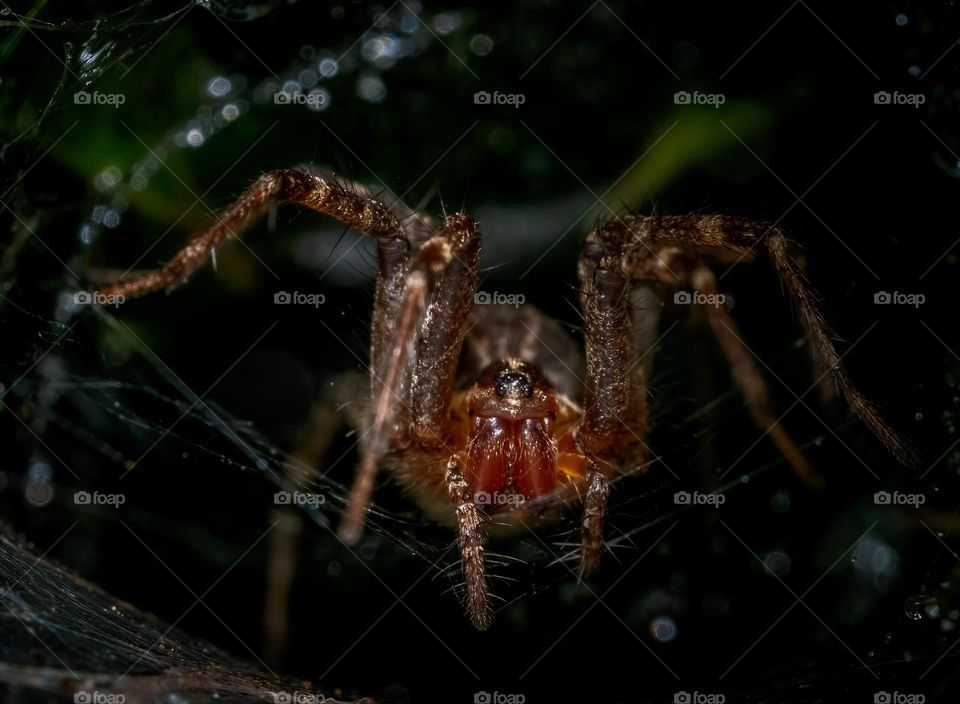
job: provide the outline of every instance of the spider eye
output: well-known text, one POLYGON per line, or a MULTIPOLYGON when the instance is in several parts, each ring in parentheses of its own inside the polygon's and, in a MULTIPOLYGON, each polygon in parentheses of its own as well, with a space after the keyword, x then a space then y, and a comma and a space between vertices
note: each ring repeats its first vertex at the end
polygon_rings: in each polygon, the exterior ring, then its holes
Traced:
POLYGON ((516 398, 522 397, 529 398, 533 396, 533 385, 531 379, 527 374, 516 371, 504 371, 498 375, 495 381, 495 390, 497 395, 501 397, 516 398))

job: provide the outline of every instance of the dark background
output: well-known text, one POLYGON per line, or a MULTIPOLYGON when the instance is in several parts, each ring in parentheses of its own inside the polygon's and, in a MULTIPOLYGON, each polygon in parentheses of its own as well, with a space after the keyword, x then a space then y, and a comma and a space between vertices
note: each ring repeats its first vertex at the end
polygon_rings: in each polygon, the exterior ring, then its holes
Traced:
MULTIPOLYGON (((620 480, 612 495, 608 535, 620 539, 601 572, 582 583, 556 556, 572 549, 576 516, 515 539, 495 541, 494 591, 504 602, 489 633, 475 633, 461 613, 452 533, 427 521, 384 477, 375 528, 355 552, 343 547, 318 517, 303 516, 285 655, 268 666, 324 688, 401 701, 471 701, 479 691, 523 694, 529 703, 584 696, 589 701, 672 701, 676 691, 724 693, 729 701, 872 701, 876 691, 919 693, 942 702, 956 689, 957 451, 956 214, 960 35, 954 3, 608 3, 580 5, 528 2, 497 6, 213 2, 205 6, 13 3, 1 17, 3 238, 0 317, 3 396, 0 501, 5 521, 43 553, 117 597, 253 663, 263 656, 264 584, 284 454, 301 443, 314 401, 349 396, 341 373, 364 371, 374 266, 372 247, 317 215, 282 208, 181 289, 107 310, 71 305, 73 293, 109 271, 162 263, 262 171, 312 161, 438 213, 463 207, 477 213, 485 232, 483 290, 521 294, 579 336, 575 283, 576 253, 591 224, 611 210, 670 213, 715 210, 778 221, 798 243, 853 380, 924 456, 917 469, 898 466, 843 405, 821 399, 797 321, 769 269, 740 265, 722 279, 745 337, 764 367, 777 410, 826 481, 819 491, 803 485, 752 423, 699 316, 666 306, 651 393, 655 461, 647 475, 620 480), (341 58, 337 75, 317 81, 330 93, 326 110, 273 104, 273 91, 325 57, 341 58), (719 488, 728 499, 720 509, 676 507, 674 491, 719 488), (324 293, 320 309, 274 306, 275 290, 324 293), (880 490, 922 493, 922 509, 876 505, 873 494, 880 490), (76 490, 124 493, 122 508, 77 506, 76 490), (925 294, 919 307, 874 305, 879 290, 925 294), (474 104, 480 90, 523 94, 520 108, 474 104), (722 107, 676 105, 679 90, 723 94, 722 107), (121 107, 76 105, 75 91, 125 95, 121 107), (923 94, 923 106, 877 105, 876 91, 923 94), (375 57, 377 38, 402 47, 399 59, 375 57), (653 634, 659 618, 675 623, 675 637, 665 643, 653 634), (219 98, 207 89, 217 76, 229 78, 231 91, 219 98), (204 133, 202 146, 180 146, 192 128, 204 133), (241 114, 223 125, 216 117, 229 102, 241 114)), ((334 525, 356 455, 344 430, 321 465, 329 474, 307 482, 330 497, 322 513, 334 525)), ((9 641, 5 659, 44 665, 51 653, 18 651, 9 641)))

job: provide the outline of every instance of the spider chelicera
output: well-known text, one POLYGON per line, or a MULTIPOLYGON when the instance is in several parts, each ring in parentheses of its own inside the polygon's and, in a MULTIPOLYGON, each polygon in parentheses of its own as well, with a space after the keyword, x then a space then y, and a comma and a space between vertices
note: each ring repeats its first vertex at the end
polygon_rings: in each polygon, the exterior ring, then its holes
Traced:
MULTIPOLYGON (((787 239, 778 227, 727 215, 624 216, 599 224, 588 237, 577 262, 585 348, 582 355, 560 326, 529 306, 474 306, 481 236, 477 222, 465 212, 448 215, 440 222, 395 203, 389 204, 366 188, 308 168, 268 171, 165 266, 107 287, 100 294, 133 297, 176 286, 211 259, 217 246, 244 231, 268 209, 283 202, 308 207, 376 240, 379 263, 371 333, 371 401, 358 469, 338 535, 347 543, 360 539, 378 468, 387 467, 427 514, 457 526, 467 612, 475 627, 485 629, 492 618, 483 558, 487 524, 513 526, 575 500, 582 503, 580 559, 583 572, 595 569, 605 548, 603 525, 611 477, 625 468, 644 468, 649 454, 644 441, 648 422, 646 387, 659 308, 652 296, 665 288, 689 287, 698 300, 716 300, 718 285, 710 264, 769 259, 803 320, 818 362, 831 375, 837 389, 889 451, 902 460, 911 453, 847 377, 799 264, 789 253, 787 239)), ((803 454, 774 416, 763 379, 726 306, 709 304, 703 308, 753 416, 801 477, 816 476, 803 454)))

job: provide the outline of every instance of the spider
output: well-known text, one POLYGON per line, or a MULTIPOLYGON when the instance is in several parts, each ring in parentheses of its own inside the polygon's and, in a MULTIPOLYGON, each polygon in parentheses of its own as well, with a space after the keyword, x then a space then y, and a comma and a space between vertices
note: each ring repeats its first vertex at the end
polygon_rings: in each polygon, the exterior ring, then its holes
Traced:
MULTIPOLYGON (((892 454, 903 460, 912 452, 849 381, 812 295, 780 227, 729 215, 626 216, 599 223, 586 240, 577 263, 585 349, 581 353, 558 324, 529 306, 474 306, 481 239, 478 223, 463 211, 438 220, 395 202, 389 203, 365 187, 307 167, 266 172, 164 266, 112 284, 99 293, 130 298, 179 285, 212 258, 218 245, 248 229, 260 215, 278 204, 294 204, 316 210, 375 240, 379 257, 370 346, 370 406, 353 487, 338 533, 348 545, 360 539, 378 468, 387 468, 427 514, 457 527, 467 615, 478 630, 488 628, 491 618, 483 548, 489 526, 514 526, 563 504, 581 501, 580 560, 583 574, 596 568, 606 547, 603 528, 611 479, 625 468, 643 468, 648 460, 646 386, 659 308, 652 297, 669 288, 690 287, 702 301, 719 292, 711 264, 768 259, 804 322, 815 356, 851 407, 892 454)), ((725 305, 704 305, 705 313, 752 415, 798 474, 809 480, 816 475, 803 454, 774 416, 763 379, 725 305)))

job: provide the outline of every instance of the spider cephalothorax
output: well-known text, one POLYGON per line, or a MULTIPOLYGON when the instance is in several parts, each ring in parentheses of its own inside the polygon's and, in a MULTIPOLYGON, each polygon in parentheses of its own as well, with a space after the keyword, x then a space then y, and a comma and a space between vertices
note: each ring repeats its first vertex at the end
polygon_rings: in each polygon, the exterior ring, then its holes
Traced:
POLYGON ((115 284, 102 293, 132 297, 178 285, 210 259, 217 246, 276 204, 293 203, 324 213, 377 240, 379 267, 371 334, 371 408, 363 435, 363 452, 339 535, 349 543, 360 538, 378 466, 387 467, 427 513, 457 526, 469 617, 478 628, 486 628, 490 619, 484 561, 485 515, 495 515, 497 525, 509 526, 575 499, 583 503, 580 558, 584 572, 597 566, 604 549, 603 525, 610 479, 619 469, 645 467, 647 418, 646 390, 659 307, 650 301, 662 287, 686 287, 695 291, 753 416, 800 476, 815 476, 805 457, 773 415, 765 384, 726 307, 717 303, 717 282, 710 263, 753 261, 766 254, 800 313, 820 365, 852 407, 889 450, 902 459, 910 452, 848 380, 817 307, 779 228, 727 215, 628 216, 601 223, 587 239, 578 263, 584 342, 583 356, 557 325, 530 307, 474 306, 480 243, 479 225, 466 213, 449 214, 442 222, 371 194, 367 189, 306 168, 265 173, 207 229, 162 268, 115 284))

